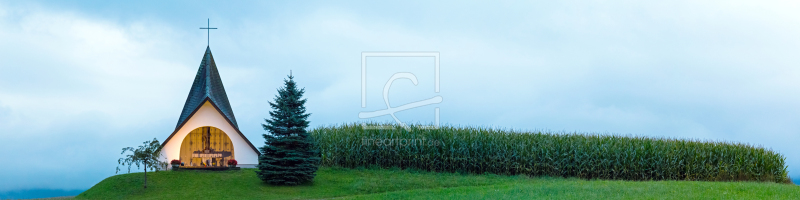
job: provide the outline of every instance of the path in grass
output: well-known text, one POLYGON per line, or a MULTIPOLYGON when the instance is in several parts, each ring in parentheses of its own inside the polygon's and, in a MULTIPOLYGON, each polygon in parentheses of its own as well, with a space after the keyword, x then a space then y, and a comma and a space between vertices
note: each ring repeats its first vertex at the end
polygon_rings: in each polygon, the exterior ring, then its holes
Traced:
POLYGON ((204 199, 315 199, 324 198, 365 199, 532 199, 540 198, 557 199, 656 199, 800 199, 800 187, 787 184, 744 182, 651 181, 638 182, 632 181, 582 180, 578 179, 513 177, 493 175, 464 175, 448 173, 414 172, 402 170, 372 169, 346 169, 325 167, 320 169, 313 184, 294 187, 281 187, 264 184, 255 176, 254 169, 244 169, 240 171, 213 172, 199 171, 166 171, 148 174, 148 189, 142 189, 142 173, 125 174, 109 177, 75 198, 80 199, 183 199, 187 198, 204 199))

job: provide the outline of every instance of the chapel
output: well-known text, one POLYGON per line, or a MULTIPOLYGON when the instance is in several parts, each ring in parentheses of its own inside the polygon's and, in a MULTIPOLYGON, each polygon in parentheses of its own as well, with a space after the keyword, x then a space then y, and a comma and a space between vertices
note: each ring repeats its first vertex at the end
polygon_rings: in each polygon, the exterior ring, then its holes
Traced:
POLYGON ((238 162, 237 167, 254 168, 258 163, 258 157, 260 153, 257 149, 242 133, 239 128, 227 96, 210 48, 207 47, 183 108, 174 130, 162 144, 162 156, 168 163, 173 160, 180 160, 182 168, 218 168, 227 167, 227 160, 234 159, 238 162))

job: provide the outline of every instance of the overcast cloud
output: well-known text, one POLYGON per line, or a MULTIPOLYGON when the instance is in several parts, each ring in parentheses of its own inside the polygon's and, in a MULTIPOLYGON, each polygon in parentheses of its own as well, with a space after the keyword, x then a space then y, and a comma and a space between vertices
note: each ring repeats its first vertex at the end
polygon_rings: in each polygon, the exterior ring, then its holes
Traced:
MULTIPOLYGON (((740 142, 771 148, 786 156, 791 177, 800 177, 800 133, 800 25, 800 6, 794 1, 689 1, 649 2, 634 1, 490 2, 486 3, 403 1, 390 3, 358 2, 223 3, 187 1, 167 4, 157 1, 126 4, 105 1, 25 2, 0 1, 0 142, 6 164, 0 166, 0 191, 29 188, 86 189, 114 173, 121 149, 155 137, 163 141, 173 131, 206 46, 206 31, 199 30, 211 17, 211 47, 239 126, 256 147, 263 145, 261 123, 268 115, 268 104, 290 69, 305 89, 312 127, 360 121, 358 112, 385 109, 380 91, 393 72, 414 72, 421 82, 416 87, 406 80, 394 82, 391 94, 392 107, 441 94, 440 119, 443 124, 646 136, 740 142), (439 51, 441 56, 441 93, 432 92, 432 71, 424 67, 430 60, 372 59, 368 79, 368 108, 361 108, 361 51, 439 51)), ((432 105, 398 113, 398 117, 410 122, 432 123, 432 105)), ((389 121, 388 117, 373 120, 389 121)))

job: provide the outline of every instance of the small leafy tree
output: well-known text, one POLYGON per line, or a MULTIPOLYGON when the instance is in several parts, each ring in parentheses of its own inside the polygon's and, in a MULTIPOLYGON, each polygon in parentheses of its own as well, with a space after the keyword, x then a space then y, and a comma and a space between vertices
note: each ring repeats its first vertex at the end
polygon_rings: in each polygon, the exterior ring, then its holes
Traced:
MULTIPOLYGON (((131 167, 135 164, 138 170, 141 164, 144 168, 144 188, 147 188, 147 169, 158 171, 163 168, 167 168, 167 163, 159 160, 161 152, 161 146, 158 140, 155 138, 151 141, 146 141, 140 146, 136 150, 132 147, 127 147, 122 149, 122 154, 124 154, 128 151, 132 153, 118 160, 118 164, 123 166, 128 165, 128 173, 130 173, 131 167)), ((118 165, 116 171, 117 174, 120 170, 120 167, 118 165)))
POLYGON ((284 88, 280 88, 273 102, 269 103, 273 110, 269 112, 271 119, 265 119, 266 123, 261 126, 271 134, 262 134, 266 141, 264 146, 260 148, 261 154, 259 158, 258 170, 256 172, 259 178, 270 184, 277 185, 296 185, 312 181, 320 163, 320 152, 314 139, 306 130, 309 123, 307 119, 310 114, 307 114, 304 105, 307 99, 301 99, 305 89, 298 89, 292 75, 289 75, 284 88))

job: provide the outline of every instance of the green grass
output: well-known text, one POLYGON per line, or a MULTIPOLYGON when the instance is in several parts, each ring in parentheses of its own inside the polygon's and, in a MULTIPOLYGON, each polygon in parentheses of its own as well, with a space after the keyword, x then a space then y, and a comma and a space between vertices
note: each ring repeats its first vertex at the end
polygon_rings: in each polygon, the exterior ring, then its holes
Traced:
POLYGON ((399 167, 438 172, 461 172, 475 174, 489 173, 507 175, 523 174, 530 176, 576 177, 584 179, 726 181, 737 180, 790 183, 784 156, 770 149, 743 143, 617 135, 578 133, 533 132, 477 127, 465 127, 443 126, 437 129, 425 129, 413 125, 409 129, 389 124, 370 124, 389 128, 383 129, 366 129, 359 124, 345 124, 337 126, 319 127, 312 130, 312 134, 319 144, 322 155, 322 165, 351 168, 377 166, 384 168, 399 167))
POLYGON ((116 175, 108 178, 76 197, 78 199, 281 199, 326 199, 330 198, 361 199, 494 199, 500 198, 533 199, 537 198, 556 199, 592 199, 603 198, 626 199, 792 199, 800 199, 800 187, 788 184, 753 182, 654 181, 591 180, 555 178, 530 178, 522 176, 478 175, 447 173, 422 172, 394 169, 350 169, 321 167, 313 184, 292 187, 266 185, 257 178, 252 168, 239 171, 209 172, 205 171, 165 171, 154 173, 148 173, 148 189, 142 189, 142 173, 116 175))
POLYGON ((794 185, 771 183, 736 182, 698 182, 676 181, 647 181, 643 182, 598 180, 590 181, 575 179, 533 179, 529 181, 518 181, 513 183, 484 186, 470 186, 450 188, 400 191, 376 194, 353 196, 344 199, 800 199, 800 188, 794 185))
POLYGON ((455 174, 420 172, 412 172, 401 170, 363 170, 321 167, 313 183, 294 187, 286 186, 274 186, 263 183, 256 175, 254 169, 243 169, 239 171, 224 171, 220 172, 198 171, 163 171, 155 173, 148 173, 148 189, 142 189, 143 173, 137 173, 117 175, 107 178, 75 198, 108 199, 149 198, 177 199, 182 198, 217 199, 296 199, 325 198, 416 189, 490 185, 515 181, 515 177, 498 176, 494 175, 486 176, 464 176, 455 174))

